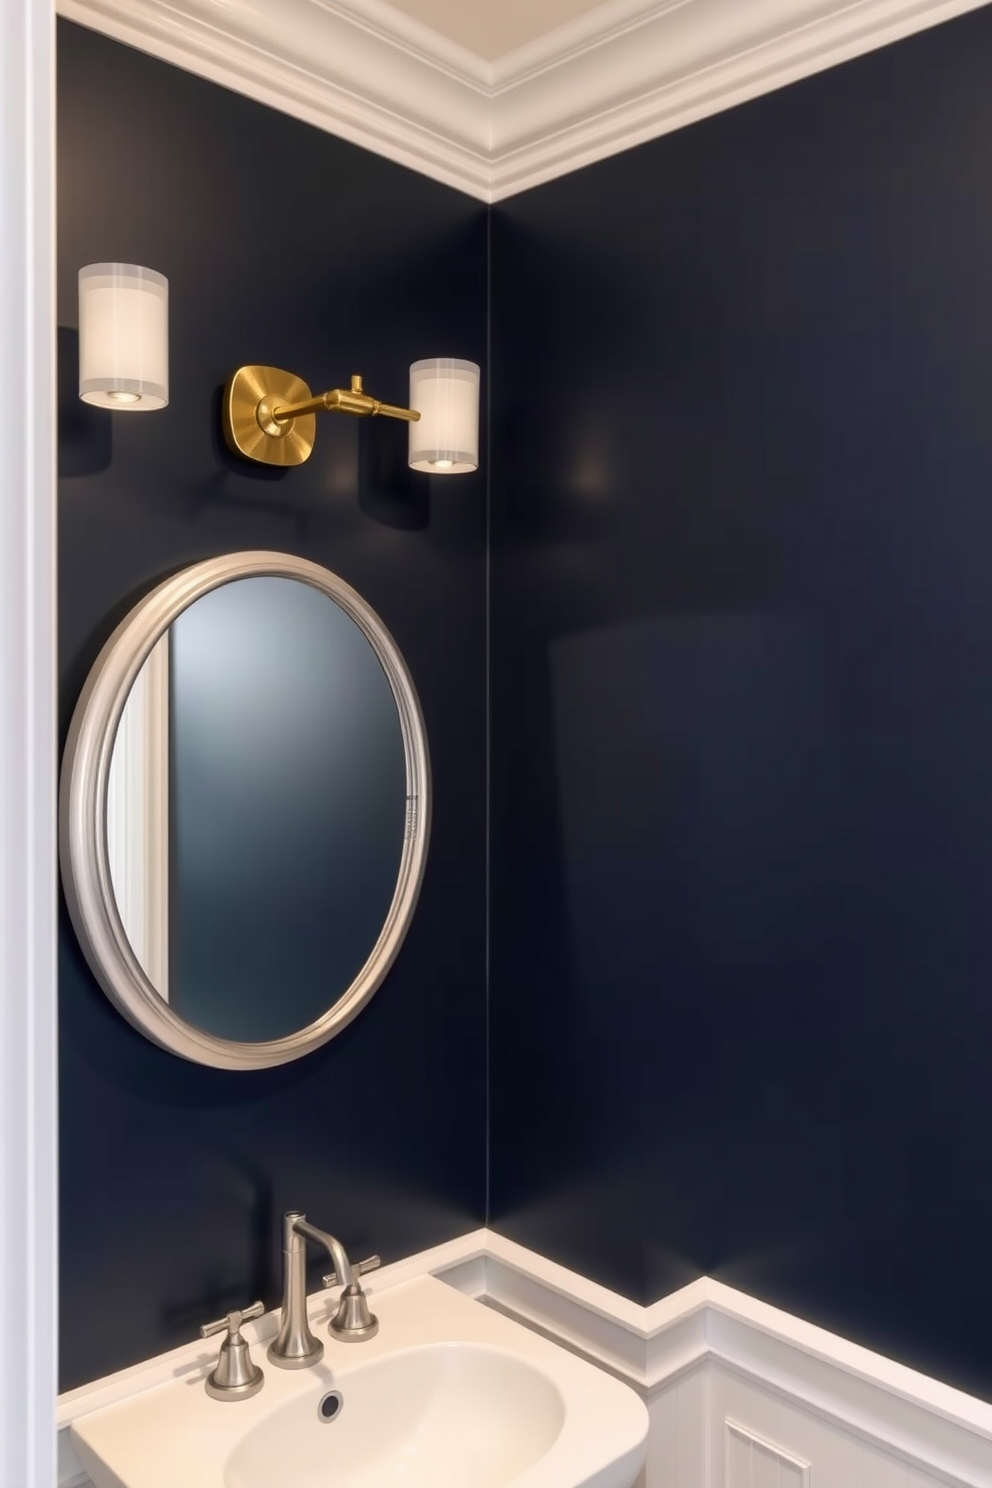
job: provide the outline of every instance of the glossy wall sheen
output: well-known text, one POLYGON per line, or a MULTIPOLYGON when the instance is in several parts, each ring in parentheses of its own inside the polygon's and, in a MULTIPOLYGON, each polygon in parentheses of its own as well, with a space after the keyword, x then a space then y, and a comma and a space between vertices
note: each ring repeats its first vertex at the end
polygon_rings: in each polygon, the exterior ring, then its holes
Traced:
POLYGON ((212 1071, 166 1055, 130 1029, 96 987, 63 912, 61 943, 61 1364, 64 1389, 185 1341, 223 1308, 278 1296, 278 1220, 284 1208, 299 1207, 340 1236, 352 1253, 401 1257, 480 1224, 484 1216, 485 1146, 485 490, 482 476, 428 481, 405 468, 406 426, 324 418, 312 462, 294 472, 252 471, 219 444, 219 391, 230 370, 248 360, 285 366, 326 387, 360 371, 376 394, 405 402, 408 363, 431 354, 486 360, 486 216, 478 203, 354 147, 72 25, 59 24, 60 642, 62 737, 89 667, 110 630, 135 600, 164 575, 211 555, 251 548, 284 549, 329 567, 361 592, 383 618, 406 657, 425 712, 435 781, 434 827, 420 906, 397 963, 368 1009, 327 1048, 299 1063, 257 1075, 212 1071), (110 415, 77 402, 76 273, 82 264, 113 259, 148 264, 169 276, 171 296, 171 403, 161 414, 110 415))
POLYGON ((987 9, 510 200, 493 210, 492 884, 492 1221, 501 1232, 646 1303, 704 1272, 966 1389, 992 1396, 992 539, 992 10, 987 9))

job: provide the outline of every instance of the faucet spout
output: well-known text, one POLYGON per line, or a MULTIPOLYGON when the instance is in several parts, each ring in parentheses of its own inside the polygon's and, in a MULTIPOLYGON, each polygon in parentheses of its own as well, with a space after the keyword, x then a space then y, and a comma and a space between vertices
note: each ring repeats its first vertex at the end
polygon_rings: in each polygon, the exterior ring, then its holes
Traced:
POLYGON ((295 1233, 324 1246, 332 1260, 339 1283, 347 1288, 354 1283, 353 1269, 341 1242, 331 1235, 306 1221, 302 1215, 295 1219, 293 1228, 295 1233))
POLYGON ((304 1213, 290 1210, 283 1217, 284 1294, 279 1333, 268 1349, 268 1359, 277 1367, 289 1369, 305 1368, 318 1363, 324 1354, 324 1344, 312 1334, 307 1317, 306 1292, 306 1243, 308 1239, 324 1247, 334 1263, 337 1281, 345 1287, 338 1310, 330 1325, 332 1335, 342 1341, 357 1341, 373 1337, 378 1329, 378 1321, 369 1311, 366 1296, 356 1278, 356 1273, 340 1240, 308 1222, 304 1213))

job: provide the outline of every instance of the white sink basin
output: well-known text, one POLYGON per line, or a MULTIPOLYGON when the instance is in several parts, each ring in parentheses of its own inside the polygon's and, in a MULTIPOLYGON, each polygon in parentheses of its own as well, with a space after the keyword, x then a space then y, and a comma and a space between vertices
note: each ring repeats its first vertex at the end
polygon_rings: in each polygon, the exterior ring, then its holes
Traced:
POLYGON ((212 1350, 195 1372, 76 1421, 71 1428, 74 1451, 96 1488, 631 1488, 644 1460, 647 1424, 646 1407, 628 1387, 534 1333, 431 1278, 422 1278, 374 1296, 381 1329, 374 1340, 342 1345, 312 1322, 327 1349, 322 1364, 302 1371, 280 1371, 266 1362, 262 1345, 255 1345, 256 1359, 266 1371, 262 1393, 246 1401, 220 1403, 206 1396, 202 1381, 212 1364, 212 1350), (328 1421, 318 1408, 330 1390, 340 1393, 341 1406, 328 1421))
POLYGON ((328 1424, 320 1419, 312 1393, 282 1405, 246 1434, 231 1456, 225 1473, 225 1488, 266 1488, 283 1480, 301 1488, 321 1488, 332 1481, 339 1488, 368 1488, 389 1482, 417 1488, 503 1488, 546 1453, 560 1433, 565 1417, 563 1398, 547 1376, 512 1355, 473 1343, 432 1344, 370 1363, 349 1377, 338 1419, 328 1424))

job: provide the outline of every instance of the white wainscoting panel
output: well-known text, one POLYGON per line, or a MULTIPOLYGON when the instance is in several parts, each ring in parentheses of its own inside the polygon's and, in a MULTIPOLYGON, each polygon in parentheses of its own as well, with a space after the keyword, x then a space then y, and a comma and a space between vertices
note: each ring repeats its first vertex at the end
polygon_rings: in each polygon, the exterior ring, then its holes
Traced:
POLYGON ((712 1435, 714 1456, 714 1488, 751 1488, 736 1482, 732 1471, 736 1449, 746 1433, 757 1439, 764 1449, 751 1456, 756 1488, 770 1475, 769 1457, 777 1455, 806 1470, 806 1478, 786 1475, 780 1488, 807 1488, 811 1479, 816 1488, 876 1488, 860 1478, 859 1443, 851 1433, 801 1410, 752 1381, 740 1377, 711 1362, 712 1435))
POLYGON ((859 1488, 942 1488, 942 1484, 934 1477, 915 1471, 896 1459, 862 1443, 860 1450, 859 1469, 860 1473, 859 1488))
POLYGON ((810 1467, 808 1462, 800 1460, 776 1443, 766 1440, 753 1431, 727 1418, 725 1425, 724 1443, 725 1447, 724 1488, 810 1488, 810 1467))
MULTIPOLYGON (((677 1488, 679 1477, 679 1402, 678 1398, 679 1382, 676 1381, 655 1391, 648 1404, 650 1423, 647 1460, 645 1466, 645 1487, 649 1483, 655 1488, 677 1488)), ((705 1418, 701 1425, 701 1435, 705 1435, 705 1418)), ((707 1366, 701 1365, 699 1370, 704 1370, 707 1366)))
POLYGON ((786 1463, 768 1461, 769 1446, 807 1468, 811 1488, 992 1488, 992 1406, 707 1278, 644 1309, 490 1232, 485 1245, 486 1286, 479 1295, 627 1380, 647 1401, 652 1421, 644 1488, 726 1488, 728 1419, 763 1443, 765 1450, 752 1454, 753 1488, 792 1488, 786 1463))
MULTIPOLYGON (((946 1484, 980 1488, 992 1486, 992 1407, 926 1376, 710 1280, 707 1334, 710 1361, 777 1399, 792 1402, 814 1420, 871 1445, 946 1484)), ((813 1458, 813 1488, 821 1488, 816 1476, 817 1463, 813 1458)), ((856 1479, 838 1478, 839 1488, 856 1479)), ((833 1460, 828 1446, 826 1464, 833 1460)))
POLYGON ((709 1365, 703 1361, 682 1374, 672 1382, 652 1391, 645 1392, 650 1421, 648 1453, 645 1469, 645 1488, 702 1488, 708 1481, 709 1431, 709 1365))

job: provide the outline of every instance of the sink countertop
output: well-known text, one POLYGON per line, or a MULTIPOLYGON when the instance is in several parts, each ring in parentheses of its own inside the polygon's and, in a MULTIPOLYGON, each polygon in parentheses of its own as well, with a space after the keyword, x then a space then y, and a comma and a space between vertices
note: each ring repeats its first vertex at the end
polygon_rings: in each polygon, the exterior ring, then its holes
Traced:
MULTIPOLYGON (((253 1355, 266 1374, 260 1395, 238 1402, 219 1402, 207 1397, 202 1383, 216 1361, 216 1348, 205 1348, 197 1362, 175 1378, 136 1397, 77 1419, 71 1429, 74 1451, 98 1488, 228 1488, 231 1451, 291 1402, 312 1397, 314 1404, 330 1389, 341 1389, 347 1402, 349 1385, 372 1364, 430 1346, 465 1345, 515 1358, 551 1380, 563 1400, 563 1423, 546 1451, 510 1481, 514 1488, 630 1488, 644 1458, 648 1423, 646 1407, 628 1386, 510 1319, 428 1276, 394 1286, 379 1294, 367 1288, 381 1327, 373 1340, 347 1344, 329 1337, 325 1322, 313 1329, 326 1345, 322 1363, 304 1370, 288 1371, 271 1366, 258 1344, 253 1355)), ((292 1488, 288 1480, 271 1488, 292 1488)), ((328 1483, 336 1476, 329 1466, 328 1483)))

